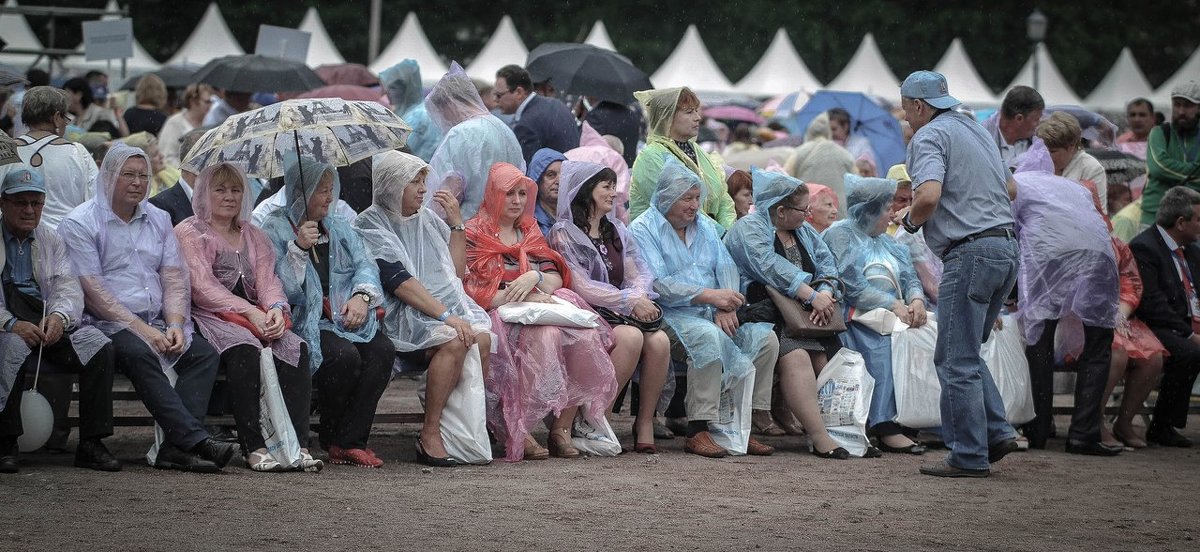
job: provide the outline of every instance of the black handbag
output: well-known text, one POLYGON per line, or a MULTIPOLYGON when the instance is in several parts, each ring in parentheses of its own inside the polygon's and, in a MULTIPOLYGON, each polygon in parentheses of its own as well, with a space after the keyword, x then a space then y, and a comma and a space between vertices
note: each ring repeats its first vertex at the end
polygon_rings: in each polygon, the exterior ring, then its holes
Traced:
POLYGON ((612 326, 621 325, 625 325, 635 327, 644 332, 650 333, 661 330, 663 325, 662 312, 660 307, 658 317, 649 321, 644 321, 631 316, 626 316, 604 307, 592 306, 593 310, 612 326))

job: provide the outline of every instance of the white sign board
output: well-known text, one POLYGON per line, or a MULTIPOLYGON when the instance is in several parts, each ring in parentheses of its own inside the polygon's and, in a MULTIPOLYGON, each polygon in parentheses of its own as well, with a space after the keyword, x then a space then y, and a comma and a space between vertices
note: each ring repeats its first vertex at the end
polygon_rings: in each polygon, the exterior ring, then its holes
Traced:
POLYGON ((129 58, 133 56, 133 41, 132 20, 128 18, 122 19, 89 21, 82 24, 84 38, 85 56, 87 61, 96 61, 129 58))
POLYGON ((307 32, 295 29, 268 25, 260 25, 255 51, 255 54, 263 56, 284 59, 304 63, 307 57, 311 35, 307 32))

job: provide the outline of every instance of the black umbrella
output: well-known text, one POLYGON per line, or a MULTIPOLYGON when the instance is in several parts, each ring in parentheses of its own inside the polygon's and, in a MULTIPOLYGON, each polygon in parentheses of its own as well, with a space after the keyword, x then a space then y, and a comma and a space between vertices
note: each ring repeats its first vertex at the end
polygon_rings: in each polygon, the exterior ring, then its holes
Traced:
POLYGON ((557 90, 567 93, 590 96, 623 104, 634 103, 633 92, 653 88, 646 74, 631 63, 629 59, 618 53, 587 44, 565 43, 543 43, 528 54, 526 66, 534 82, 550 81, 557 90))
POLYGON ((167 88, 184 88, 195 81, 193 76, 197 73, 198 66, 175 66, 165 66, 157 70, 138 75, 127 79, 120 89, 125 90, 135 90, 138 82, 142 77, 148 74, 153 74, 161 78, 167 88))
POLYGON ((221 89, 243 92, 302 92, 325 86, 325 84, 315 72, 303 63, 257 55, 231 55, 212 60, 195 73, 193 82, 205 83, 221 89))

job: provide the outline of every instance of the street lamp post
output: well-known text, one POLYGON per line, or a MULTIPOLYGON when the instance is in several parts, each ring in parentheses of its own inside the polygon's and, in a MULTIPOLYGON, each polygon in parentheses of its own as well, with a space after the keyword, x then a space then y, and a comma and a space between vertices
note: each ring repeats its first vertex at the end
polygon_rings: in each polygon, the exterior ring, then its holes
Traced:
POLYGON ((1027 31, 1027 37, 1034 42, 1034 50, 1032 68, 1032 87, 1036 90, 1039 86, 1039 76, 1040 72, 1039 55, 1039 49, 1045 37, 1048 19, 1040 10, 1036 9, 1028 16, 1026 21, 1027 31))

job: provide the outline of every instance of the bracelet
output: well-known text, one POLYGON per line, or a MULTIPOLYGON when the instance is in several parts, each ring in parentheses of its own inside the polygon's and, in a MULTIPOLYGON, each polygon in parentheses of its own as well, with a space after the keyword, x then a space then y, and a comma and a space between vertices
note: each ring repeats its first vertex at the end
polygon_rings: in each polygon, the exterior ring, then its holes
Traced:
POLYGON ((451 315, 451 310, 447 309, 437 318, 439 322, 445 322, 451 315))

